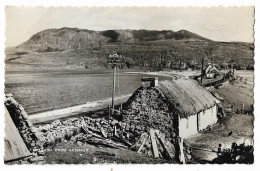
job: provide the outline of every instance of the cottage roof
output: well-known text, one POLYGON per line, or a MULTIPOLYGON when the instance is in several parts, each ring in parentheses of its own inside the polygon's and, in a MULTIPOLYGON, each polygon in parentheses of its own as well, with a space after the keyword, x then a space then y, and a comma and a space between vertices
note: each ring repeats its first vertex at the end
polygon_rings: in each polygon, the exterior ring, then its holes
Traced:
POLYGON ((213 66, 211 65, 207 65, 209 66, 205 69, 205 73, 209 73, 213 71, 219 73, 219 71, 214 64, 213 66))
POLYGON ((176 110, 177 110, 181 118, 187 118, 188 116, 196 114, 203 110, 208 109, 212 107, 216 104, 216 101, 214 97, 208 91, 193 80, 185 78, 180 78, 182 79, 175 80, 169 81, 171 80, 161 81, 157 87, 157 88, 166 98, 167 102, 176 110))

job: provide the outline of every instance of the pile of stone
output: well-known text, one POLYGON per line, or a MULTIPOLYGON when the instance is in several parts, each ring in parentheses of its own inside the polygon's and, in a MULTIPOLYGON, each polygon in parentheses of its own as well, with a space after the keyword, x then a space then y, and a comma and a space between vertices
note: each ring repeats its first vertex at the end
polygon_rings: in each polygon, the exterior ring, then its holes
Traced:
POLYGON ((94 144, 96 143, 100 145, 105 145, 110 143, 112 147, 123 147, 127 148, 132 145, 130 144, 136 140, 131 139, 130 134, 131 133, 136 135, 140 133, 138 133, 126 128, 128 126, 124 123, 113 119, 108 119, 102 118, 94 119, 86 116, 78 118, 77 117, 68 119, 62 121, 60 120, 56 120, 50 124, 42 125, 37 128, 37 132, 40 132, 39 137, 39 141, 43 146, 45 148, 49 147, 58 143, 67 142, 73 142, 80 143, 77 141, 84 142, 88 142, 94 144), (106 140, 112 140, 115 142, 110 142, 106 140))
POLYGON ((151 157, 162 158, 173 160, 175 154, 175 150, 174 146, 165 135, 164 133, 157 130, 155 132, 151 137, 150 133, 151 129, 148 125, 144 126, 140 125, 142 123, 136 122, 127 122, 119 121, 115 119, 101 118, 95 119, 85 116, 83 117, 77 117, 64 120, 56 120, 50 124, 42 125, 37 128, 41 135, 39 136, 39 140, 43 145, 44 148, 50 148, 54 145, 58 143, 75 143, 79 145, 86 143, 88 144, 99 145, 112 148, 127 148, 146 155, 151 157), (157 154, 159 155, 155 155, 154 150, 152 146, 152 137, 154 138, 154 143, 158 147, 157 154))
POLYGON ((127 148, 146 155, 151 157, 168 159, 170 160, 174 160, 175 153, 175 149, 173 144, 165 137, 165 134, 156 129, 152 135, 150 131, 154 129, 145 130, 140 129, 134 124, 130 124, 112 119, 101 118, 95 119, 85 116, 84 117, 74 118, 67 119, 62 121, 60 120, 56 120, 50 124, 42 125, 37 128, 41 135, 39 136, 39 140, 43 145, 44 148, 50 148, 54 145, 61 143, 74 143, 78 145, 89 144, 113 148, 127 148), (153 146, 157 146, 157 151, 153 146))

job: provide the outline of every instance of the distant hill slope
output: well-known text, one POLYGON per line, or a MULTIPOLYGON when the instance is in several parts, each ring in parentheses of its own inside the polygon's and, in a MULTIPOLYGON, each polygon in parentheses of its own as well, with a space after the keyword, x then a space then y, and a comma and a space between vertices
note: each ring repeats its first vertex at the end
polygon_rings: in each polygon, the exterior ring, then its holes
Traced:
POLYGON ((194 33, 184 30, 176 32, 169 30, 160 31, 152 30, 116 30, 96 31, 74 28, 63 28, 59 29, 48 29, 35 34, 27 41, 13 48, 6 48, 6 63, 18 65, 22 64, 31 66, 35 65, 43 67, 59 66, 64 67, 68 66, 79 67, 101 68, 106 67, 106 59, 109 54, 117 52, 123 53, 128 67, 153 68, 175 68, 181 62, 185 62, 195 66, 199 64, 201 57, 206 55, 209 61, 212 60, 216 63, 220 64, 231 59, 236 59, 238 64, 244 67, 253 64, 254 46, 252 43, 233 42, 216 42, 200 36, 194 33))
POLYGON ((151 41, 174 40, 187 40, 191 39, 196 40, 208 40, 198 35, 185 30, 182 30, 177 32, 169 31, 171 30, 165 31, 137 30, 115 30, 97 31, 93 31, 84 29, 72 28, 62 28, 60 29, 50 29, 42 31, 33 35, 29 40, 18 46, 19 47, 26 48, 30 50, 42 51, 47 49, 48 47, 52 49, 60 50, 77 49, 81 49, 91 45, 91 44, 120 42, 127 43, 135 43, 151 41))

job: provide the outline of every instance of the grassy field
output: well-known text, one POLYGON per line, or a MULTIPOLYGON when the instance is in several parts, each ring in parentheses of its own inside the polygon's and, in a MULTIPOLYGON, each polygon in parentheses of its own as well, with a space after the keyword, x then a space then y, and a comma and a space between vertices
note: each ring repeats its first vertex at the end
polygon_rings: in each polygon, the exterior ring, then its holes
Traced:
POLYGON ((239 76, 247 79, 247 81, 241 80, 239 79, 235 80, 234 84, 227 84, 222 86, 217 89, 213 90, 216 92, 222 97, 224 98, 224 104, 227 105, 234 104, 235 106, 235 108, 240 108, 242 103, 244 103, 245 107, 245 109, 249 109, 254 103, 254 97, 253 99, 254 94, 254 90, 253 92, 254 86, 254 72, 252 71, 244 71, 240 70, 242 71, 235 71, 235 76, 239 76))

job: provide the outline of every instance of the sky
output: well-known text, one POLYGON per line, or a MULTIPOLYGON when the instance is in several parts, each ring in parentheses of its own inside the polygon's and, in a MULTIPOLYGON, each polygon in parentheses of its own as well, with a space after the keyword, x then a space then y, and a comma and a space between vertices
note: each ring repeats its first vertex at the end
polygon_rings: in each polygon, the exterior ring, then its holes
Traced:
POLYGON ((6 39, 5 43, 6 47, 19 45, 29 39, 34 34, 43 30, 51 28, 74 27, 85 29, 94 30, 123 29, 136 29, 159 30, 167 30, 178 31, 184 29, 216 41, 233 41, 254 42, 254 33, 253 29, 254 23, 254 9, 252 6, 244 7, 210 7, 212 8, 202 7, 25 7, 7 6, 5 9, 6 24, 5 31, 6 39))

